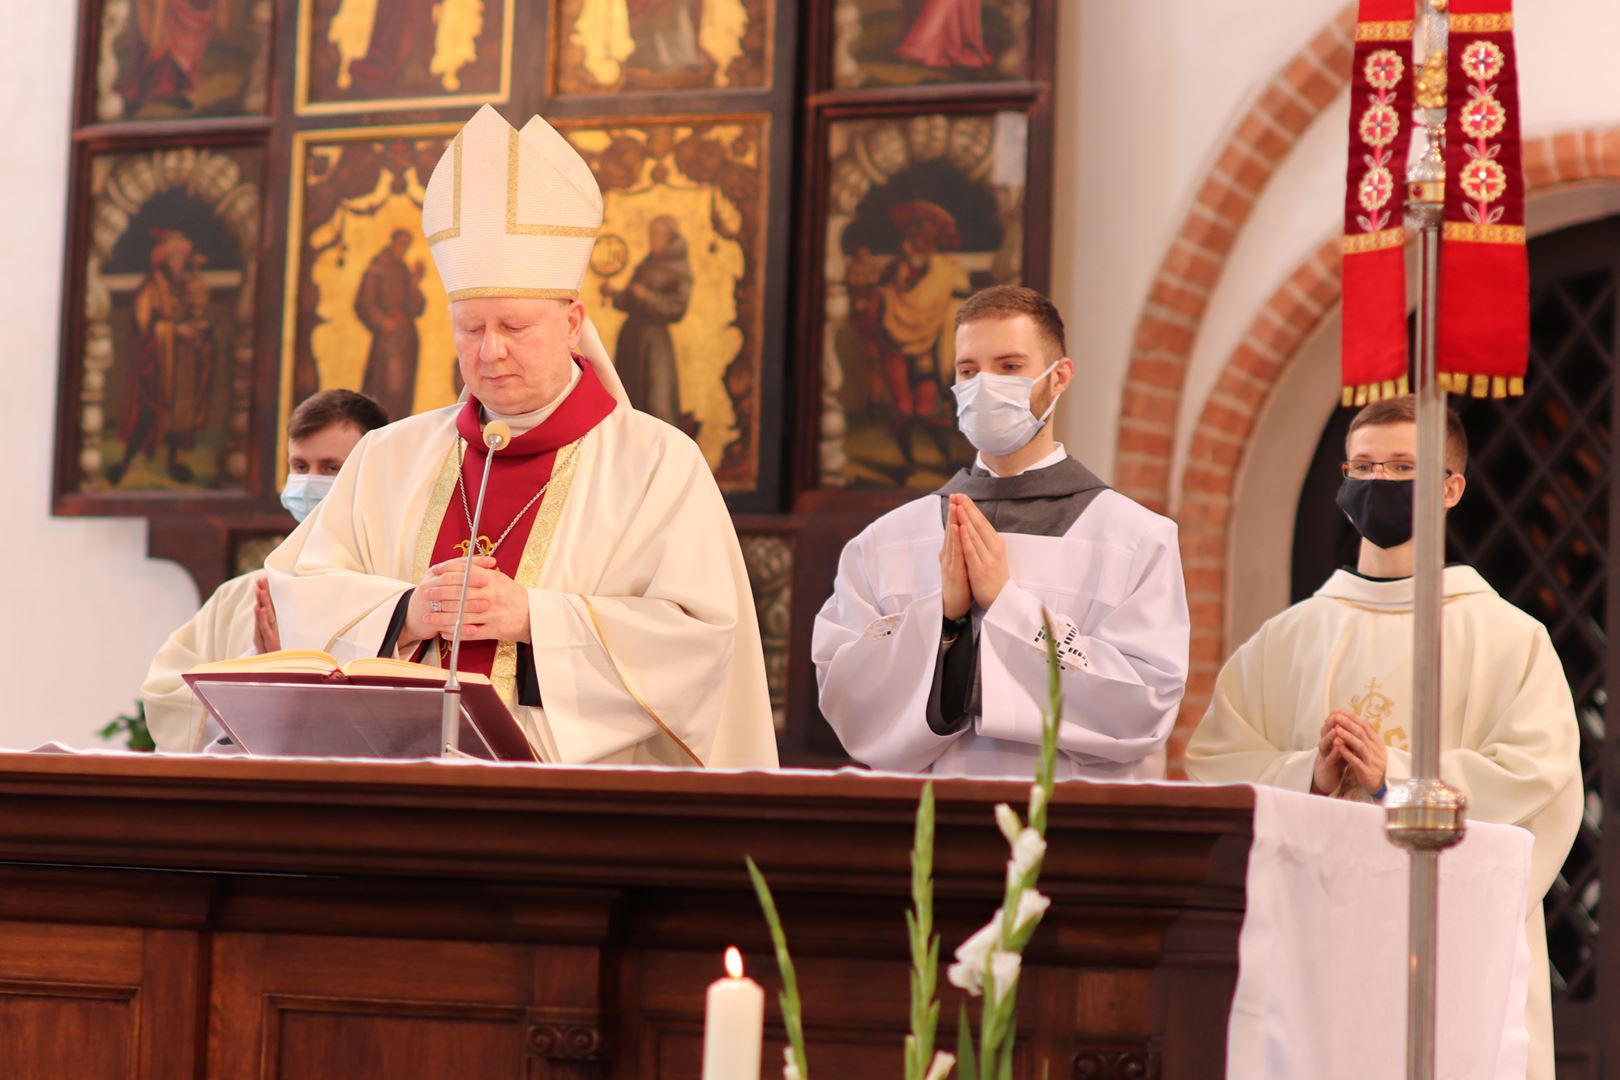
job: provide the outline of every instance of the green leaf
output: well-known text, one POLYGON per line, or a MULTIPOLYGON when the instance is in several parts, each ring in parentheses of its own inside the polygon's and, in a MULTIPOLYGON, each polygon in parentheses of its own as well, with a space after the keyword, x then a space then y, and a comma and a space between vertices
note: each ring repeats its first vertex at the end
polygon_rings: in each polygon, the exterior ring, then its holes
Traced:
POLYGON ((1009 1035, 1002 1044, 999 1067, 997 1071, 997 1080, 1012 1080, 1012 1066, 1013 1052, 1015 1040, 1009 1035))
POLYGON ((960 1080, 979 1080, 971 1027, 965 1001, 960 1006, 958 1029, 958 1049, 956 1066, 960 1080))
POLYGON ((747 868, 770 931, 783 984, 779 1000, 784 1022, 801 1080, 810 1080, 803 1034, 801 1005, 794 968, 772 894, 764 877, 750 856, 744 856, 747 868))
POLYGON ((911 980, 911 1030, 906 1041, 909 1071, 915 1061, 916 1080, 921 1080, 933 1059, 939 1005, 934 996, 937 979, 939 938, 933 934, 932 872, 935 814, 932 781, 924 784, 916 813, 913 849, 911 853, 913 909, 905 913, 914 969, 911 980))

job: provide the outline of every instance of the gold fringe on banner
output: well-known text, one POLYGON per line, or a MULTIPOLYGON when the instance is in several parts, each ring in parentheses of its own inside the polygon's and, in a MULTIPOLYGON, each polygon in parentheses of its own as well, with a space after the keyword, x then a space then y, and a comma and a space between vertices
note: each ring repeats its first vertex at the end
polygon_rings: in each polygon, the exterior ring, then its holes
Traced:
POLYGON ((1470 396, 1477 399, 1493 399, 1500 400, 1523 396, 1525 389, 1524 378, 1481 375, 1471 375, 1464 373, 1443 373, 1438 376, 1438 383, 1445 392, 1459 396, 1470 396))
POLYGON ((1385 400, 1390 400, 1407 395, 1410 391, 1408 378, 1404 376, 1397 379, 1343 388, 1341 400, 1344 407, 1359 407, 1385 400))

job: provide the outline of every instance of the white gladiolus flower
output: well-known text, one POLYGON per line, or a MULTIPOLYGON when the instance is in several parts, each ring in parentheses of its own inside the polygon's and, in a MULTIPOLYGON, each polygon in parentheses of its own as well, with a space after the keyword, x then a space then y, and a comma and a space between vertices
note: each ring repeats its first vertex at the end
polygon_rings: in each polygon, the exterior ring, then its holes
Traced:
POLYGON ((982 981, 988 957, 999 939, 1001 913, 999 909, 991 921, 967 939, 955 951, 956 962, 950 965, 947 971, 947 978, 950 983, 974 996, 978 996, 982 991, 982 981))
POLYGON ((996 804, 995 815, 998 826, 1009 844, 1015 844, 1023 828, 1015 811, 1007 804, 996 804))
POLYGON ((1022 881, 1029 872, 1042 858, 1046 850, 1046 842, 1034 829, 1025 827, 1013 844, 1012 858, 1009 864, 1008 880, 1011 885, 1022 881))
POLYGON ((1049 907, 1051 902, 1049 898, 1034 889, 1025 889, 1020 894, 1014 916, 1014 933, 1021 933, 1034 922, 1041 918, 1049 907))
POLYGON ((1021 958, 1019 954, 997 950, 992 955, 990 961, 990 973, 996 1000, 1004 1000, 1012 990, 1019 976, 1021 965, 1021 958))
POLYGON ((793 1046, 789 1044, 783 1048, 784 1057, 783 1080, 802 1080, 794 1055, 793 1046))
POLYGON ((956 1061, 955 1055, 942 1051, 937 1051, 924 1080, 945 1080, 956 1061))
POLYGON ((1047 793, 1043 786, 1037 784, 1032 787, 1029 801, 1028 812, 1029 819, 1032 823, 1046 805, 1047 793))

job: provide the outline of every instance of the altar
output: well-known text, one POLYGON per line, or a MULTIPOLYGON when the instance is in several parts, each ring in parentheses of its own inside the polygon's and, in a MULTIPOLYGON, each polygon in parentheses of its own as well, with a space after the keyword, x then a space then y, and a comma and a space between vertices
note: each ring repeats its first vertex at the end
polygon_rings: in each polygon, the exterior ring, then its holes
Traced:
MULTIPOLYGON (((814 1072, 847 1080, 897 1076, 907 1015, 909 849, 921 780, 847 772, 721 773, 429 763, 398 764, 69 754, 0 754, 0 1050, 9 1080, 196 1077, 361 1077, 682 1078, 700 1075, 704 993, 732 944, 767 991, 765 1077, 779 1066, 782 1043, 774 955, 742 861, 751 854, 772 883, 798 971, 814 1072)), ((1273 924, 1258 945, 1245 936, 1247 1020, 1233 1009, 1251 871, 1258 793, 1252 788, 1070 782, 1056 788, 1040 887, 1054 902, 1027 953, 1019 998, 1017 1076, 1187 1078, 1221 1076, 1230 1022, 1241 1040, 1261 1040, 1288 988, 1268 978, 1255 946, 1288 956, 1273 888, 1264 885, 1273 924)), ((992 807, 1027 798, 1022 782, 937 781, 936 914, 944 958, 1001 903, 1006 850, 992 807)), ((944 985, 940 1045, 955 1046, 956 990, 944 985)), ((1374 810, 1310 799, 1328 813, 1374 810)))

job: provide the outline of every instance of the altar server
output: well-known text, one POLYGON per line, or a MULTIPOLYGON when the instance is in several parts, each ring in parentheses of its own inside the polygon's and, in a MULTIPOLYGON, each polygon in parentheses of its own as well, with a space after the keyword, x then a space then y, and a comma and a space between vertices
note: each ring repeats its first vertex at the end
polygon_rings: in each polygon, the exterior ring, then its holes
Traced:
POLYGON ((604 211, 589 166, 547 122, 535 116, 520 133, 484 106, 452 141, 424 190, 423 228, 449 295, 454 341, 469 401, 394 424, 362 440, 319 511, 267 560, 284 645, 325 649, 341 660, 382 653, 441 664, 454 631, 464 552, 475 545, 460 666, 491 676, 539 752, 549 761, 770 767, 778 760, 751 589, 727 508, 698 446, 674 427, 632 409, 577 295, 604 211), (496 457, 478 537, 469 535, 486 453, 481 428, 495 418, 509 424, 514 439, 496 457))
MULTIPOLYGON (((140 692, 147 726, 159 751, 194 752, 220 732, 181 676, 200 664, 275 651, 281 648, 276 617, 263 570, 255 570, 222 583, 189 621, 175 630, 155 656, 140 692)), ((347 457, 365 433, 388 423, 388 416, 375 400, 350 390, 335 389, 318 392, 297 405, 289 419, 287 431, 288 476, 280 500, 295 521, 303 521, 329 489, 347 457)))
MULTIPOLYGON (((1218 678, 1212 703, 1191 738, 1185 757, 1189 777, 1208 782, 1256 782, 1337 797, 1378 801, 1391 781, 1410 777, 1414 549, 1412 484, 1416 446, 1414 399, 1405 396, 1365 407, 1351 423, 1338 503, 1362 537, 1357 568, 1339 570, 1312 596, 1269 621, 1229 659, 1218 678)), ((1534 836, 1530 908, 1526 931, 1532 961, 1528 1021, 1531 1036, 1530 1077, 1553 1077, 1552 1027, 1542 898, 1555 880, 1578 830, 1584 801, 1576 716, 1563 668, 1543 624, 1503 599, 1468 565, 1450 565, 1444 572, 1441 776, 1466 795, 1471 819, 1526 827, 1534 836)), ((1448 413, 1445 506, 1455 507, 1466 487, 1467 436, 1456 416, 1448 413)))
POLYGON ((956 315, 955 385, 958 425, 979 452, 976 462, 940 489, 880 518, 844 548, 832 596, 816 618, 813 645, 822 710, 852 756, 875 769, 946 774, 1029 776, 1034 767, 1049 695, 1044 614, 1050 617, 1057 643, 1063 700, 1059 776, 1162 778, 1162 749, 1174 723, 1188 664, 1188 616, 1175 524, 1110 489, 1055 442, 1050 416, 1074 377, 1060 314, 1048 298, 1025 287, 994 287, 968 298, 956 315))

